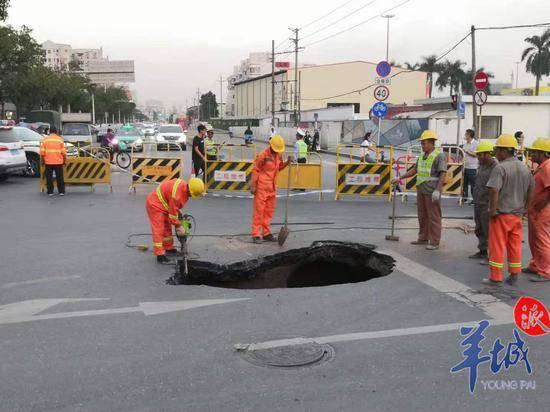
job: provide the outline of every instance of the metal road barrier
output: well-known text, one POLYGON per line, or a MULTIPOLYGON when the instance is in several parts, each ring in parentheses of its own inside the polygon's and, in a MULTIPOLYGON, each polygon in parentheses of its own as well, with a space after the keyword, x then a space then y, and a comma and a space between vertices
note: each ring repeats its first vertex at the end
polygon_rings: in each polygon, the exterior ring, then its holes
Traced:
MULTIPOLYGON (((318 154, 314 152, 308 152, 306 163, 293 163, 291 170, 290 189, 311 190, 319 190, 319 200, 322 200, 322 191, 323 187, 322 178, 322 157, 318 154)), ((277 188, 282 189, 287 189, 289 168, 288 166, 277 175, 276 184, 277 188)), ((284 158, 288 155, 293 153, 285 153, 284 158)))
POLYGON ((391 183, 393 172, 393 146, 377 147, 375 151, 375 163, 365 163, 360 160, 361 156, 353 155, 362 148, 358 145, 339 145, 337 148, 336 171, 336 191, 335 200, 339 200, 341 195, 378 196, 387 196, 389 202, 392 197, 391 183), (348 151, 349 158, 343 155, 343 151, 348 151))
POLYGON ((206 191, 250 191, 250 181, 256 157, 256 145, 252 144, 215 144, 211 146, 217 149, 217 153, 215 157, 207 159, 205 167, 206 172, 204 178, 206 191))
POLYGON ((128 191, 136 193, 136 185, 144 185, 159 184, 165 181, 177 178, 181 178, 183 174, 183 157, 181 148, 177 143, 171 144, 163 141, 163 148, 171 145, 173 150, 166 152, 159 153, 156 143, 148 143, 146 148, 144 144, 143 152, 135 152, 132 145, 131 158, 131 168, 132 182, 128 191))
MULTIPOLYGON (((465 155, 463 149, 457 146, 445 146, 438 149, 447 155, 447 173, 445 181, 443 185, 442 194, 443 197, 457 197, 460 205, 464 204, 463 203, 464 161, 465 155)), ((403 191, 402 202, 408 201, 408 192, 416 192, 417 177, 416 175, 410 178, 404 179, 405 183, 402 189, 403 191)), ((421 152, 417 156, 415 150, 411 147, 405 157, 405 166, 407 172, 416 166, 417 157, 421 152)))
MULTIPOLYGON (((100 148, 93 148, 88 152, 93 156, 68 157, 66 165, 64 167, 64 181, 66 186, 89 186, 93 192, 96 184, 108 184, 112 193, 111 171, 108 152, 104 149, 100 148)), ((46 185, 45 166, 41 164, 40 169, 40 191, 44 192, 46 185)))

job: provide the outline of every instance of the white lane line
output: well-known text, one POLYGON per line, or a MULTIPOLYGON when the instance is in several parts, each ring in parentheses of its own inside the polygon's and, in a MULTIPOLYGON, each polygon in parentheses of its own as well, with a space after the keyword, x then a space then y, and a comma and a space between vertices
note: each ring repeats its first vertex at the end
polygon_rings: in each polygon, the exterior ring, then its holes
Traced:
MULTIPOLYGON (((296 193, 291 193, 288 197, 292 197, 305 196, 314 194, 325 193, 334 193, 334 189, 325 189, 323 190, 314 190, 296 193)), ((247 199, 251 199, 254 197, 251 195, 232 195, 216 193, 207 193, 208 196, 217 197, 230 198, 247 199)), ((280 194, 275 197, 280 198, 285 198, 287 194, 280 194)))
MULTIPOLYGON (((252 351, 299 345, 310 343, 326 344, 344 342, 385 338, 391 337, 416 335, 457 330, 463 326, 473 326, 477 325, 478 321, 467 321, 465 322, 444 324, 386 330, 323 336, 324 337, 306 338, 302 337, 287 339, 275 340, 249 344, 235 344, 234 348, 238 350, 243 350, 252 351)), ((491 320, 491 325, 503 325, 513 323, 513 320, 491 320)))
POLYGON ((447 295, 472 307, 482 310, 489 318, 508 321, 512 320, 512 307, 491 295, 480 293, 459 282, 403 256, 395 251, 389 250, 378 250, 378 252, 392 256, 396 261, 396 269, 401 272, 447 295))
POLYGON ((45 283, 50 282, 56 281, 71 280, 80 278, 80 275, 72 275, 68 276, 58 276, 41 278, 30 280, 25 281, 13 282, 6 283, 1 286, 4 288, 10 288, 18 286, 37 284, 45 283))

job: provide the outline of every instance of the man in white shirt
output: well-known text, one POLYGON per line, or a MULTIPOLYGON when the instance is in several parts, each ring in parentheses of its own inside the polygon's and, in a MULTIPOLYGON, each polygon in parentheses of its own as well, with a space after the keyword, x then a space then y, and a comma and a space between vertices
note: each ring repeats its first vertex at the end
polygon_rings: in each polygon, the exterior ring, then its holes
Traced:
POLYGON ((474 190, 477 171, 479 164, 476 154, 476 150, 479 142, 475 138, 475 132, 471 129, 467 129, 465 133, 465 139, 466 141, 463 146, 464 154, 465 152, 464 165, 465 169, 463 187, 463 198, 465 202, 468 198, 468 187, 471 191, 472 199, 474 190))

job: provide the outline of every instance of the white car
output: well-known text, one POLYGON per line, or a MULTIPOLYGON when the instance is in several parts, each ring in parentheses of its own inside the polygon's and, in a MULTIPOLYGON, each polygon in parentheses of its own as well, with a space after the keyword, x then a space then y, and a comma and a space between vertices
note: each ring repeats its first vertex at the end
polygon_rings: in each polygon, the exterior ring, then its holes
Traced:
MULTIPOLYGON (((26 127, 13 126, 12 133, 15 138, 21 140, 27 161, 27 168, 25 174, 29 176, 36 177, 40 176, 40 144, 44 136, 26 127)), ((78 150, 73 144, 65 142, 68 157, 78 157, 78 150)))
POLYGON ((21 140, 16 138, 13 133, 13 127, 0 126, 0 182, 6 180, 9 175, 19 174, 27 169, 27 161, 21 140))
POLYGON ((157 143, 176 143, 180 146, 182 150, 186 150, 186 136, 182 128, 179 124, 169 124, 167 125, 161 125, 156 136, 157 143))

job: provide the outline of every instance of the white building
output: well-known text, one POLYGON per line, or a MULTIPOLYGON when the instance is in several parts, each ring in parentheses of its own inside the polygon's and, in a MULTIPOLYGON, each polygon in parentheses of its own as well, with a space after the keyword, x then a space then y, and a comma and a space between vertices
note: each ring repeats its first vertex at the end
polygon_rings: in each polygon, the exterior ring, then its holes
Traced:
POLYGON ((78 61, 84 70, 88 67, 91 61, 101 60, 105 60, 103 57, 103 48, 101 47, 98 49, 72 49, 72 59, 78 61))
POLYGON ((68 65, 72 58, 72 48, 69 44, 65 44, 55 43, 49 40, 42 44, 42 48, 45 54, 45 66, 50 68, 63 69, 67 69, 68 65))
POLYGON ((467 95, 462 98, 466 105, 465 118, 460 120, 460 129, 456 134, 458 125, 456 111, 450 108, 451 97, 441 98, 416 100, 415 104, 423 106, 421 111, 404 113, 394 117, 394 119, 428 119, 428 127, 438 133, 442 143, 451 144, 457 144, 457 137, 461 144, 466 128, 481 129, 477 134, 481 139, 494 139, 502 133, 513 134, 517 131, 523 131, 525 136, 525 145, 529 146, 538 137, 550 137, 550 96, 503 96, 489 95, 486 103, 481 109, 481 127, 473 127, 472 97, 467 95))

